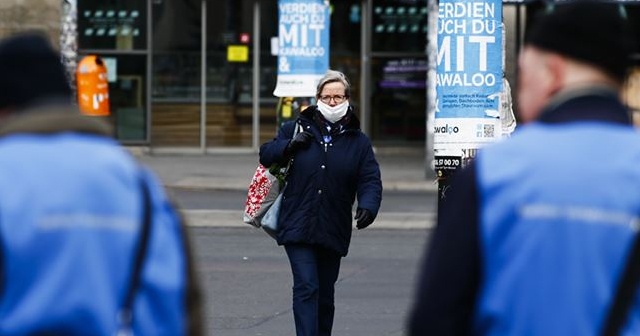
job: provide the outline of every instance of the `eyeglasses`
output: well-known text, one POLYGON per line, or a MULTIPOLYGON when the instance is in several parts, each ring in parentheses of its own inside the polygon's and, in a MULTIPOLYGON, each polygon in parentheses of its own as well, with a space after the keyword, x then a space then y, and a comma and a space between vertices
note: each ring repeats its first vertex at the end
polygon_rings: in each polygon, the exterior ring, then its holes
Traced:
POLYGON ((339 104, 346 100, 348 97, 349 96, 341 95, 336 95, 334 96, 320 96, 320 101, 321 101, 326 104, 327 104, 332 100, 337 104, 339 104))

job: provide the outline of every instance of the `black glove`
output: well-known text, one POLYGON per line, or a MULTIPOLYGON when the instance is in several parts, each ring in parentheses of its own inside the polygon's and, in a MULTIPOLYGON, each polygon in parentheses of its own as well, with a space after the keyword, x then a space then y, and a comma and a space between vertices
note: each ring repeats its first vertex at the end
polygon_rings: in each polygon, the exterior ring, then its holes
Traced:
POLYGON ((309 147, 314 137, 312 133, 305 131, 300 133, 299 133, 292 139, 290 141, 286 148, 285 153, 290 154, 290 155, 301 149, 304 149, 309 147))
POLYGON ((353 219, 357 220, 357 226, 356 224, 357 229, 363 229, 369 226, 374 221, 374 217, 369 210, 361 208, 357 208, 356 215, 353 219))

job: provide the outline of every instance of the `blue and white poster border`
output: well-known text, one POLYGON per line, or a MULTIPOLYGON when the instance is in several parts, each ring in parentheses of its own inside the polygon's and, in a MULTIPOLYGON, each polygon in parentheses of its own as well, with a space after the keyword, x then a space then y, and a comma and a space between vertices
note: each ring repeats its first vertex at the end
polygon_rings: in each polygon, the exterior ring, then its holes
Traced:
POLYGON ((273 95, 279 97, 308 97, 315 96, 315 90, 318 82, 325 73, 329 67, 329 31, 330 19, 329 0, 278 0, 279 21, 278 36, 278 47, 277 82, 273 95))
POLYGON ((502 0, 440 0, 438 8, 438 39, 436 93, 436 101, 434 143, 435 155, 459 153, 464 149, 474 149, 495 141, 501 138, 500 120, 500 94, 502 90, 503 75, 502 52, 502 0))

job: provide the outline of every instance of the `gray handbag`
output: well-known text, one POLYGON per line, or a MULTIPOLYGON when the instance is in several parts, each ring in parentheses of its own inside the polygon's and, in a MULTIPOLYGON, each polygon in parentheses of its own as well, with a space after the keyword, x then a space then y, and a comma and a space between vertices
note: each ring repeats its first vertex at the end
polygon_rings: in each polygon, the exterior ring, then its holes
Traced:
POLYGON ((261 226, 264 231, 270 236, 275 239, 277 239, 279 213, 283 195, 284 188, 282 188, 278 196, 269 209, 265 214, 261 221, 261 226))

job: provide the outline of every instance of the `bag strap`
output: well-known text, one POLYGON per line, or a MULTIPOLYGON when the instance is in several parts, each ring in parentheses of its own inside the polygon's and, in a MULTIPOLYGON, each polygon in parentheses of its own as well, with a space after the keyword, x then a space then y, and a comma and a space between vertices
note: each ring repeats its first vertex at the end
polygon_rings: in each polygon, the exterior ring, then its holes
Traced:
MULTIPOLYGON (((292 134, 290 138, 288 139, 292 139, 295 138, 296 135, 301 132, 303 128, 301 124, 299 119, 297 119, 293 121, 293 125, 292 134)), ((287 128, 286 132, 288 133, 289 129, 287 128)), ((283 129, 284 131, 284 128, 283 129)))
POLYGON ((640 281, 640 234, 636 233, 626 264, 625 268, 616 290, 613 302, 607 316, 602 334, 604 336, 618 336, 623 326, 626 321, 633 302, 636 296, 637 288, 640 281))
POLYGON ((141 281, 143 264, 147 253, 149 237, 150 237, 152 217, 152 207, 149 187, 144 177, 140 177, 139 182, 142 193, 143 209, 142 226, 135 254, 135 257, 129 280, 129 285, 121 308, 118 314, 118 318, 119 328, 118 335, 132 335, 133 310, 134 298, 141 281))
MULTIPOLYGON (((294 126, 293 133, 291 139, 295 138, 296 135, 301 132, 303 127, 302 127, 301 123, 300 125, 298 120, 294 121, 294 126)), ((293 159, 293 155, 291 159, 289 162, 290 163, 293 159)))
MULTIPOLYGON (((294 123, 293 135, 292 135, 291 139, 295 138, 295 136, 302 130, 302 126, 301 123, 300 125, 298 120, 297 119, 294 123)), ((294 155, 292 155, 290 159, 288 161, 284 171, 284 175, 286 176, 294 160, 294 155)))
POLYGON ((298 122, 300 121, 296 121, 295 124, 295 126, 292 138, 296 136, 302 129, 302 125, 298 122))

